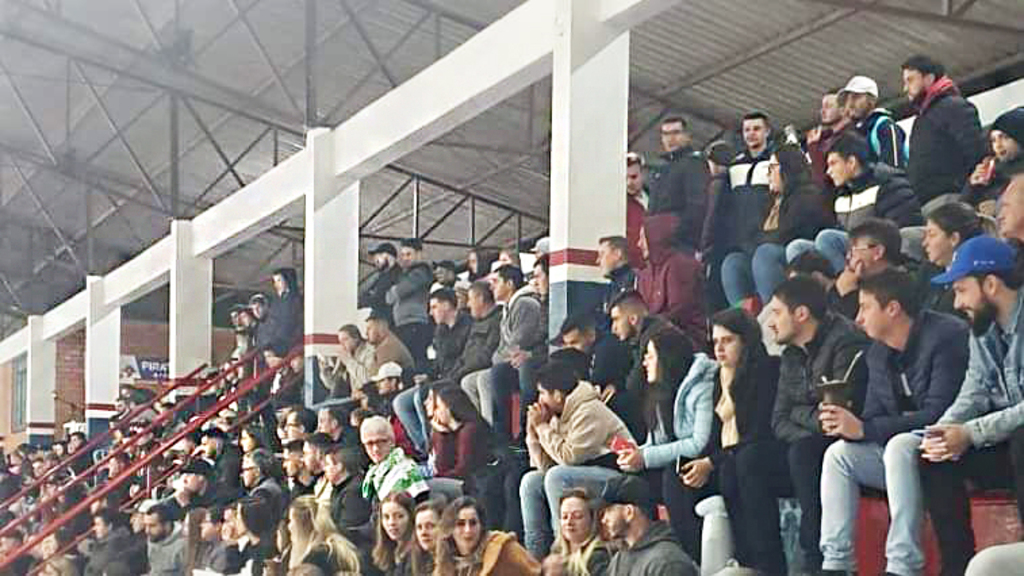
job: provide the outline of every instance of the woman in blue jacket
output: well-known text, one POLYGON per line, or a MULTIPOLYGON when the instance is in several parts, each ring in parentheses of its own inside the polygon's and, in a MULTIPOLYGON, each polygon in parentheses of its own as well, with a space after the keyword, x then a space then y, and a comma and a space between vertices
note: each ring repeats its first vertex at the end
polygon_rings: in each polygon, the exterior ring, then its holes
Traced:
POLYGON ((653 487, 661 486, 661 494, 670 511, 671 525, 684 548, 694 559, 699 557, 699 520, 690 505, 688 510, 681 504, 685 490, 679 482, 676 470, 676 461, 697 458, 705 449, 712 430, 712 379, 709 374, 716 364, 703 354, 691 355, 686 335, 677 330, 665 330, 652 337, 642 359, 648 382, 641 392, 641 406, 648 434, 645 442, 640 446, 632 446, 619 451, 618 462, 620 469, 627 472, 644 472, 653 487))

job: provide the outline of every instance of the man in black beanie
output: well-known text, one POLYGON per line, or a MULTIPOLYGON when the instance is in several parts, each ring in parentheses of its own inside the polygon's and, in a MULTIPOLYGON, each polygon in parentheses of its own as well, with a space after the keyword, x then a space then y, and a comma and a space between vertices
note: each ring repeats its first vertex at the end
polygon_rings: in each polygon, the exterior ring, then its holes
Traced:
POLYGON ((1024 107, 1018 107, 1002 114, 993 123, 989 132, 989 139, 992 155, 985 157, 975 168, 964 187, 962 195, 964 201, 970 204, 984 214, 994 215, 996 201, 1005 189, 1012 177, 1016 174, 1024 171, 1024 160, 1021 156, 1022 145, 1024 145, 1024 107))

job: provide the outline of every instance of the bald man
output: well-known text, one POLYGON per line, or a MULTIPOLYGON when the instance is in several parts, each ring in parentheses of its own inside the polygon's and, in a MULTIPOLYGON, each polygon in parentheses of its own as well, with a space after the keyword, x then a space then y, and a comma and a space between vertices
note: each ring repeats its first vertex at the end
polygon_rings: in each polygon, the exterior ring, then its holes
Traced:
POLYGON ((1005 239, 1015 239, 1024 242, 1024 173, 1019 173, 1013 176, 1002 195, 998 217, 998 224, 999 234, 1005 239))

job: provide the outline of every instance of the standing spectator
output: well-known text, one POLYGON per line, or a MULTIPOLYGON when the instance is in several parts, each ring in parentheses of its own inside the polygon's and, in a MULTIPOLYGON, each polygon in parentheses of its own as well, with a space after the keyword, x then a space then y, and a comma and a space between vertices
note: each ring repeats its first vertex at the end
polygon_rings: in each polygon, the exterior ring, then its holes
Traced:
MULTIPOLYGON (((790 479, 801 508, 800 541, 808 570, 820 571, 822 559, 819 547, 821 511, 820 485, 823 455, 833 439, 822 434, 819 418, 821 400, 817 388, 822 381, 841 381, 852 414, 861 414, 867 376, 866 363, 861 357, 867 349, 869 341, 852 321, 828 311, 826 294, 822 286, 811 278, 798 276, 781 283, 770 302, 768 324, 779 344, 785 345, 781 361, 779 381, 772 419, 775 436, 787 444, 787 457, 790 479)), ((768 546, 766 533, 748 535, 764 543, 764 548, 754 547, 771 556, 772 561, 762 567, 770 573, 784 573, 783 551, 768 546)), ((769 485, 778 480, 770 477, 771 469, 739 470, 740 475, 751 475, 769 485)), ((777 530, 778 522, 770 529, 777 530)))
MULTIPOLYGON (((769 144, 771 129, 766 115, 760 112, 750 112, 742 118, 742 131, 746 149, 735 158, 728 169, 729 185, 725 193, 718 199, 716 208, 722 216, 722 220, 718 223, 721 229, 714 243, 719 254, 723 256, 720 281, 727 296, 738 278, 746 275, 764 223, 770 208, 768 166, 772 150, 769 144)), ((756 313, 762 305, 750 296, 742 300, 744 308, 756 313)))
POLYGON ((242 482, 247 491, 247 497, 258 498, 268 503, 268 507, 275 526, 280 522, 286 510, 288 504, 285 493, 281 485, 283 474, 279 463, 271 452, 262 447, 243 457, 242 482))
POLYGON ((1024 430, 1021 426, 1024 392, 1020 367, 1024 354, 1022 302, 1024 295, 1020 252, 1005 242, 983 235, 967 241, 959 247, 949 270, 932 281, 953 284, 957 308, 967 313, 972 327, 967 371, 958 396, 936 424, 927 428, 920 449, 923 461, 919 461, 924 502, 931 519, 942 555, 942 574, 962 574, 975 550, 966 482, 971 479, 982 486, 1008 489, 1016 496, 1019 518, 1024 518, 1024 470, 1020 465, 1024 456, 1024 430))
POLYGON ((835 212, 840 226, 846 230, 852 229, 869 217, 885 218, 892 221, 900 228, 923 224, 920 204, 903 172, 883 164, 870 164, 868 143, 858 135, 850 133, 839 138, 828 151, 828 172, 836 186, 835 212))
POLYGON ((477 576, 538 576, 541 572, 540 564, 520 545, 516 542, 514 534, 486 530, 487 520, 483 506, 471 497, 463 497, 454 501, 446 508, 442 517, 442 526, 435 557, 435 576, 459 576, 466 574, 477 576))
POLYGON ((176 524, 168 507, 157 503, 145 513, 145 529, 148 539, 148 563, 150 576, 185 576, 185 569, 184 556, 186 542, 182 530, 176 524))
POLYGON ((467 281, 474 282, 486 279, 490 271, 491 262, 493 258, 493 254, 488 254, 479 249, 473 248, 467 255, 466 263, 467 267, 467 281))
POLYGON ((606 530, 612 538, 625 540, 625 547, 613 556, 607 571, 608 576, 658 576, 662 575, 697 576, 700 572, 698 566, 686 554, 673 537, 671 528, 665 522, 656 520, 656 512, 650 488, 643 479, 632 476, 624 476, 611 479, 605 484, 601 497, 607 504, 602 520, 606 530))
POLYGON ((869 161, 873 164, 882 163, 894 168, 906 169, 908 158, 905 141, 906 135, 902 128, 896 124, 892 114, 889 110, 877 107, 879 92, 877 84, 873 79, 865 76, 854 76, 840 92, 840 98, 843 99, 846 115, 854 123, 857 130, 869 144, 869 161))
POLYGON ((587 490, 573 489, 564 494, 560 503, 561 511, 559 535, 552 549, 552 554, 543 562, 546 568, 554 563, 562 572, 553 571, 568 576, 605 576, 610 560, 610 550, 601 537, 598 502, 587 490))
POLYGON ((391 363, 396 363, 405 370, 410 370, 414 368, 414 359, 408 348, 393 332, 387 318, 371 313, 366 324, 366 339, 373 346, 374 352, 373 362, 371 366, 370 376, 377 373, 384 364, 391 363))
POLYGON ((636 153, 631 152, 626 155, 626 187, 627 191, 626 210, 626 230, 627 248, 624 256, 628 258, 629 265, 635 268, 642 267, 643 259, 638 246, 640 232, 649 202, 644 181, 644 164, 643 157, 636 153))
POLYGON ((422 261, 422 242, 414 237, 401 241, 398 261, 401 271, 397 281, 386 293, 386 302, 391 305, 396 334, 408 349, 418 370, 425 371, 427 367, 426 351, 432 336, 432 331, 427 310, 429 291, 433 279, 433 275, 429 265, 422 261))
POLYGON ((378 503, 394 491, 404 491, 414 498, 427 494, 428 488, 421 475, 417 463, 406 455, 402 449, 396 445, 394 431, 390 423, 382 416, 373 416, 363 421, 360 428, 360 435, 363 446, 372 463, 362 483, 362 494, 367 501, 378 503))
POLYGON ((700 152, 692 148, 692 138, 685 119, 680 116, 671 116, 663 119, 661 124, 662 164, 651 168, 651 196, 648 212, 652 214, 671 212, 677 214, 679 225, 677 240, 694 252, 698 249, 706 207, 706 188, 709 177, 708 170, 700 152))
POLYGON ((398 254, 394 244, 384 242, 371 249, 368 254, 373 260, 376 275, 371 283, 360 291, 357 298, 359 308, 370 308, 372 313, 388 320, 388 322, 393 323, 392 307, 386 300, 386 293, 397 283, 401 270, 396 263, 398 254))
POLYGON ((843 406, 823 405, 818 416, 825 436, 840 438, 826 450, 821 482, 822 492, 821 551, 824 556, 823 569, 832 574, 855 570, 853 543, 861 485, 886 491, 892 520, 886 540, 887 574, 921 574, 925 564, 919 529, 923 521, 923 505, 911 495, 918 492, 917 461, 920 456, 917 437, 908 433, 934 423, 955 399, 967 365, 968 326, 958 318, 921 309, 913 277, 905 271, 886 270, 863 281, 857 322, 874 341, 868 352, 868 382, 863 416, 859 417, 843 406))
POLYGON ((609 447, 616 438, 635 444, 632 436, 621 420, 603 403, 596 387, 578 379, 571 364, 551 360, 537 374, 538 401, 528 409, 526 441, 533 470, 523 477, 520 484, 520 499, 523 518, 525 546, 536 557, 543 557, 552 543, 553 525, 559 514, 559 501, 566 487, 579 486, 596 490, 609 478, 619 475, 615 465, 615 455, 609 447))
POLYGON ((292 348, 301 342, 303 334, 303 298, 298 289, 297 277, 294 268, 280 268, 273 272, 272 279, 275 297, 270 303, 266 318, 258 327, 257 345, 263 353, 268 366, 275 368, 281 365, 292 348))
POLYGON ((706 335, 703 300, 703 284, 701 267, 691 251, 675 247, 674 243, 679 223, 679 215, 672 213, 648 215, 642 230, 640 245, 646 264, 638 276, 637 288, 652 313, 661 315, 677 326, 689 337, 695 350, 705 349, 706 335))
POLYGON ((443 288, 454 289, 457 280, 456 267, 454 263, 450 260, 443 260, 435 263, 433 271, 434 279, 434 283, 431 287, 430 292, 432 293, 437 290, 443 288))
MULTIPOLYGON (((639 235, 643 220, 637 230, 637 239, 631 243, 626 237, 618 236, 603 237, 599 240, 597 262, 603 276, 610 281, 602 303, 602 311, 605 315, 609 314, 609 305, 619 294, 636 289, 636 275, 634 271, 631 250, 635 248, 639 252, 639 235)), ((642 265, 643 261, 642 251, 637 265, 642 265)))
POLYGON ((962 199, 985 215, 994 216, 996 211, 996 202, 1014 175, 1024 171, 1024 161, 1022 161, 1021 152, 1024 145, 1024 107, 1018 107, 1002 114, 993 123, 989 132, 989 139, 992 155, 986 157, 976 166, 963 190, 962 199))
POLYGON ((962 97, 956 84, 946 75, 944 66, 927 56, 916 55, 903 62, 902 69, 904 90, 918 113, 910 137, 910 158, 908 173, 911 184, 926 214, 936 205, 929 205, 933 200, 948 194, 959 194, 976 164, 985 156, 985 144, 976 107, 962 97))
POLYGON ((823 190, 825 200, 831 200, 834 186, 826 171, 826 154, 832 143, 849 126, 849 122, 839 101, 839 94, 830 93, 823 96, 819 113, 820 117, 820 124, 815 128, 809 131, 806 136, 806 147, 811 166, 812 180, 823 190))

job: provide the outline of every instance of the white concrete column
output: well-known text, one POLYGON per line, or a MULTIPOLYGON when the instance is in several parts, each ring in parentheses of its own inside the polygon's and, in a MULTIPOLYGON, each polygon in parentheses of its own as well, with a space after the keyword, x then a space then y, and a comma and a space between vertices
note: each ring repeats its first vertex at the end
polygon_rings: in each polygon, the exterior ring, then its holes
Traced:
POLYGON ((173 255, 170 271, 169 339, 169 377, 174 378, 183 377, 203 364, 211 361, 212 349, 213 261, 208 258, 194 256, 192 246, 192 225, 190 221, 178 220, 172 222, 171 231, 173 255))
POLYGON ((337 353, 337 331, 341 325, 357 322, 357 297, 359 241, 359 181, 337 194, 338 182, 333 169, 334 143, 330 130, 319 128, 307 132, 306 147, 311 153, 312 187, 305 195, 304 278, 304 311, 305 403, 310 405, 322 399, 326 391, 320 383, 314 361, 317 354, 333 355, 337 353))
POLYGON ((121 310, 119 306, 108 306, 105 300, 102 277, 91 276, 87 278, 86 291, 88 305, 85 325, 86 331, 85 367, 86 410, 87 430, 89 435, 100 432, 106 428, 109 420, 115 411, 114 403, 117 397, 119 386, 120 352, 121 344, 121 310))
POLYGON ((624 191, 629 89, 629 32, 620 32, 602 22, 599 13, 601 3, 590 0, 556 0, 556 25, 553 60, 550 230, 551 244, 550 278, 551 282, 549 332, 556 332, 567 314, 588 310, 600 303, 604 281, 596 265, 596 249, 600 237, 625 234, 626 195, 624 191))
POLYGON ((26 363, 27 367, 27 402, 26 411, 29 442, 35 444, 49 444, 54 436, 55 416, 56 368, 56 343, 43 337, 43 316, 34 315, 28 317, 27 324, 29 340, 26 363))

